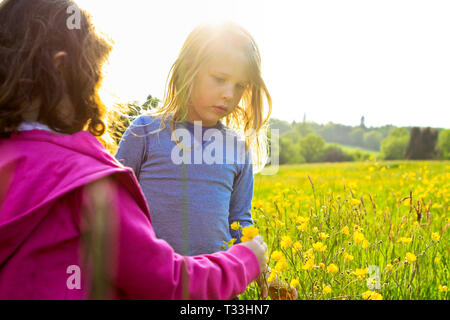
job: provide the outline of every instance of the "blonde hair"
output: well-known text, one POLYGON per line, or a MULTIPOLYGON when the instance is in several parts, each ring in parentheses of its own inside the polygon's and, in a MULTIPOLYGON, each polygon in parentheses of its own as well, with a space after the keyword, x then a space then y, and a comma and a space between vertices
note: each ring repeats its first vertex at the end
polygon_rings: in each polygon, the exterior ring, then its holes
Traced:
POLYGON ((241 101, 241 105, 236 107, 234 111, 225 118, 225 124, 229 127, 245 137, 247 150, 251 150, 255 172, 261 171, 266 163, 268 154, 266 128, 272 108, 272 102, 271 97, 261 75, 261 61, 259 49, 250 33, 242 27, 232 22, 227 22, 216 25, 206 24, 199 26, 192 31, 186 39, 177 59, 173 65, 169 74, 163 103, 161 107, 151 114, 162 118, 161 125, 163 130, 166 118, 171 114, 171 131, 175 129, 177 123, 186 121, 188 104, 191 96, 195 79, 200 69, 214 58, 220 57, 225 51, 229 52, 229 48, 240 50, 244 53, 249 74, 249 84, 244 91, 241 101))

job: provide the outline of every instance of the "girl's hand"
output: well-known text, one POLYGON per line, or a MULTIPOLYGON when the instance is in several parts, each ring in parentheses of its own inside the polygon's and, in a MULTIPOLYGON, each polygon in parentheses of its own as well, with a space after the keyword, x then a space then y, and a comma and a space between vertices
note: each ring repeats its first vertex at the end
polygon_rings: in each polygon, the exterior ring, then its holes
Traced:
POLYGON ((267 280, 270 274, 270 270, 269 267, 265 274, 263 273, 258 277, 256 281, 260 288, 262 294, 262 298, 265 299, 269 296, 274 300, 298 300, 298 294, 296 289, 283 282, 276 276, 274 280, 269 282, 267 280))
POLYGON ((262 237, 263 236, 258 235, 248 241, 240 243, 252 250, 258 259, 260 266, 261 273, 265 272, 267 267, 266 261, 266 257, 265 253, 267 249, 267 245, 264 241, 262 237))

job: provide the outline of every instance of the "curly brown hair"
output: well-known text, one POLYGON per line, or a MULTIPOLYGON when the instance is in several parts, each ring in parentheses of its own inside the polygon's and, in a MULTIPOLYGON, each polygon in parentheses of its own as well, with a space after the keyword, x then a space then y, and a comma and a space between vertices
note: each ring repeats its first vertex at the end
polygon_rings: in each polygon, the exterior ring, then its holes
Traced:
POLYGON ((24 119, 24 114, 29 113, 32 101, 38 101, 39 112, 37 121, 45 124, 55 131, 67 134, 72 134, 82 130, 87 130, 97 137, 101 136, 106 132, 107 128, 103 119, 106 114, 106 108, 99 99, 98 90, 102 77, 102 66, 107 60, 112 47, 108 41, 96 33, 89 15, 78 7, 76 3, 70 0, 4 0, 0 5, 0 135, 6 137, 17 130, 18 126, 24 119), (63 117, 58 105, 66 92, 74 108, 74 117, 69 121, 63 117), (80 14, 79 28, 69 29, 67 22, 71 15, 69 8, 76 8, 80 14), (63 76, 59 73, 54 63, 54 55, 61 51, 67 53, 63 61, 63 76))

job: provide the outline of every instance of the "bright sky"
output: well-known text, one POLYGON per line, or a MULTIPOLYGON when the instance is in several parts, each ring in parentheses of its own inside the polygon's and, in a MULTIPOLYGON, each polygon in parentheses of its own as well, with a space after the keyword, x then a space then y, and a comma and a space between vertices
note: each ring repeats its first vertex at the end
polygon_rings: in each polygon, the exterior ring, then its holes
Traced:
POLYGON ((359 126, 361 116, 365 116, 367 127, 391 124, 398 126, 426 126, 450 128, 450 0, 324 0, 302 1, 274 0, 175 0, 153 1, 131 0, 78 0, 79 5, 91 13, 98 28, 111 36, 115 43, 104 85, 105 89, 116 94, 121 101, 144 101, 148 93, 162 99, 167 75, 188 33, 201 22, 224 19, 233 20, 244 26, 254 37, 261 50, 263 75, 273 99, 273 117, 290 121, 302 121, 305 113, 307 120, 322 123, 332 122, 359 126))

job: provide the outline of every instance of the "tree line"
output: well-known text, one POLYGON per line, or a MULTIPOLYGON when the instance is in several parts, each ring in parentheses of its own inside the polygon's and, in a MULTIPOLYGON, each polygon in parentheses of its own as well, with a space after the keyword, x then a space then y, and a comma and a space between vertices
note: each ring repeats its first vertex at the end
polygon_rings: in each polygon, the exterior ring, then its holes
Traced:
POLYGON ((450 159, 450 129, 434 128, 404 127, 400 128, 390 125, 380 127, 368 128, 364 125, 364 116, 360 125, 355 127, 331 123, 325 125, 304 121, 300 123, 286 121, 275 119, 270 119, 270 128, 279 130, 280 135, 279 146, 279 164, 292 164, 320 162, 363 161, 375 156, 380 160, 396 160, 405 159, 414 160, 437 159, 450 159))
MULTIPOLYGON (((330 122, 324 125, 304 120, 298 123, 294 121, 290 123, 286 121, 273 118, 269 120, 269 129, 279 129, 280 138, 279 143, 279 164, 294 164, 322 162, 362 161, 375 157, 381 160, 397 160, 406 159, 413 160, 436 159, 450 160, 450 129, 432 128, 404 127, 399 128, 391 125, 367 128, 362 117, 359 126, 349 126, 330 122)), ((118 143, 124 132, 134 119, 140 115, 159 107, 161 100, 149 94, 144 103, 132 102, 120 105, 122 112, 115 123, 114 134, 118 143)))

